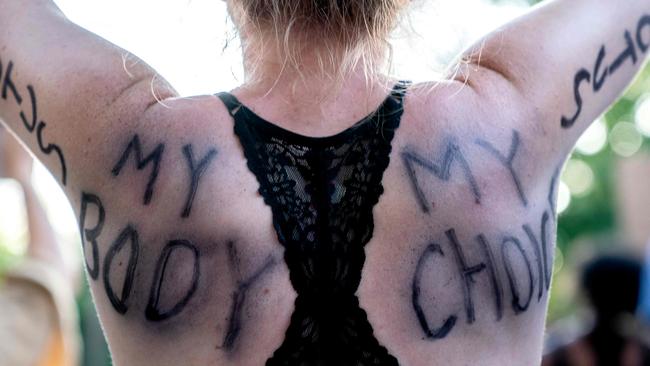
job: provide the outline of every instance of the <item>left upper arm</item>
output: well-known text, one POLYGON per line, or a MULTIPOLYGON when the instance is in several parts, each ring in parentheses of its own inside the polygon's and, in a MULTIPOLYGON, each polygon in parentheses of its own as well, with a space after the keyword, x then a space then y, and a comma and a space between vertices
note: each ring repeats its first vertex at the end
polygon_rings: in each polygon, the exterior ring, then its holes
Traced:
POLYGON ((176 96, 176 92, 151 68, 135 56, 69 21, 51 1, 39 0, 28 1, 2 0, 0 4, 0 118, 31 150, 66 187, 72 179, 79 184, 100 179, 93 176, 93 169, 86 169, 106 160, 105 154, 110 148, 110 137, 121 135, 139 123, 148 109, 159 101, 176 96))

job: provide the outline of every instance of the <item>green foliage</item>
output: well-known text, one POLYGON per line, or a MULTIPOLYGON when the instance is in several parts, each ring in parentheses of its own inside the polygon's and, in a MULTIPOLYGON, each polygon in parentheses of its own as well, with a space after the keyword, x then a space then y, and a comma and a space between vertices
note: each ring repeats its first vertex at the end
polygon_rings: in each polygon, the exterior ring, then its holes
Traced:
POLYGON ((18 257, 13 254, 9 252, 4 248, 0 246, 0 274, 4 273, 8 268, 15 264, 19 257, 18 257))
MULTIPOLYGON (((573 156, 586 162, 592 169, 595 175, 594 187, 590 194, 580 198, 574 198, 570 206, 561 216, 559 222, 559 231, 563 234, 559 243, 561 249, 565 249, 570 243, 578 237, 617 229, 617 216, 614 199, 616 191, 616 178, 614 171, 617 160, 620 159, 612 149, 610 143, 598 154, 591 156, 584 156, 576 152, 573 156)), ((650 91, 650 68, 646 68, 624 96, 605 114, 608 132, 612 130, 617 124, 623 121, 633 122, 635 118, 635 108, 640 97, 644 95, 643 91, 650 91)), ((649 144, 648 138, 643 138, 646 149, 649 144)))
MULTIPOLYGON (((573 243, 581 237, 594 237, 600 234, 614 234, 620 230, 618 223, 619 218, 615 203, 617 179, 615 172, 617 162, 620 158, 612 149, 611 144, 607 144, 603 150, 594 156, 584 156, 575 152, 573 156, 587 163, 593 170, 595 177, 594 186, 590 194, 580 198, 574 198, 566 211, 560 215, 558 226, 558 248, 564 253, 569 253, 573 243)), ((636 107, 641 97, 650 92, 650 67, 646 67, 640 76, 624 95, 605 115, 608 133, 620 122, 634 122, 636 107)), ((570 313, 575 310, 574 293, 567 293, 559 289, 552 293, 549 311, 549 320, 558 319, 570 313)), ((571 272, 576 272, 571 259, 567 258, 564 272, 555 277, 561 282, 565 280, 557 277, 569 276, 571 272)), ((641 151, 650 151, 650 139, 644 137, 643 145, 641 151)))
POLYGON ((4 236, 2 232, 0 232, 0 276, 10 267, 18 261, 21 258, 15 254, 10 252, 6 247, 1 244, 9 242, 4 236))

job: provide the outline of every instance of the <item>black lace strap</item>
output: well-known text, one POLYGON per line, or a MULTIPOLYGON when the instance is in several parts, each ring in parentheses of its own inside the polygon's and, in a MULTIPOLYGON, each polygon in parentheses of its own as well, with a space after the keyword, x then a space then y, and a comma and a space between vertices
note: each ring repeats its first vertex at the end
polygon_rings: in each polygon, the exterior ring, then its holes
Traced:
POLYGON ((221 100, 228 110, 230 114, 234 117, 243 105, 233 94, 226 92, 222 92, 215 95, 221 100))
MULTIPOLYGON (((403 106, 403 101, 405 96, 408 89, 412 83, 411 81, 401 80, 394 85, 391 91, 390 96, 382 105, 379 109, 386 108, 387 100, 392 99, 398 102, 399 107, 403 106)), ((231 116, 235 117, 244 105, 232 94, 228 92, 222 92, 215 95, 224 103, 231 116)), ((396 111, 392 110, 388 114, 392 114, 396 111)))
POLYGON ((391 96, 401 104, 403 104, 403 101, 405 96, 408 89, 412 83, 411 81, 405 80, 400 80, 393 88, 391 92, 391 96))
POLYGON ((334 135, 323 137, 310 137, 291 132, 262 119, 229 93, 218 94, 233 117, 235 135, 239 138, 248 167, 258 180, 258 192, 273 212, 273 223, 279 243, 285 248, 284 255, 291 283, 297 295, 294 310, 283 342, 267 361, 266 366, 398 366, 399 362, 376 338, 371 324, 356 295, 360 282, 365 259, 365 247, 374 234, 373 208, 384 191, 382 183, 383 175, 390 162, 391 142, 400 123, 408 82, 400 82, 395 85, 378 109, 354 125, 334 135))

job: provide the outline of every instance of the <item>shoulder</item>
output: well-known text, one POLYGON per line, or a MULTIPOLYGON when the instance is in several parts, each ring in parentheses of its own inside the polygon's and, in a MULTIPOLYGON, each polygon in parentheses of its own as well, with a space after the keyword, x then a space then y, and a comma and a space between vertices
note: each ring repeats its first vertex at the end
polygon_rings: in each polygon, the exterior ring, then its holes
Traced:
POLYGON ((164 231, 172 227, 183 227, 193 231, 200 230, 204 225, 203 221, 213 218, 211 209, 227 196, 223 191, 227 179, 232 157, 238 151, 232 136, 232 120, 221 102, 215 96, 200 96, 188 98, 173 98, 159 101, 147 109, 134 123, 122 124, 117 120, 110 133, 92 138, 93 154, 101 157, 85 168, 91 170, 94 178, 78 184, 70 198, 79 215, 80 225, 92 229, 95 223, 98 234, 106 219, 106 226, 121 225, 127 223, 145 225, 148 231, 164 231), (95 217, 99 213, 99 222, 95 217))
MULTIPOLYGON (((133 196, 126 201, 130 204, 140 203, 147 205, 152 201, 157 191, 168 197, 176 197, 184 201, 186 194, 178 187, 187 186, 190 191, 197 185, 199 179, 213 180, 224 172, 217 165, 223 166, 237 150, 232 131, 232 118, 221 101, 216 96, 206 95, 183 98, 173 98, 159 101, 146 110, 136 123, 119 128, 110 136, 111 140, 107 146, 104 168, 108 174, 104 174, 114 187, 137 192, 127 193, 133 196), (142 197, 136 200, 138 190, 142 197)), ((184 215, 188 215, 189 206, 184 208, 184 215)))
POLYGON ((465 167, 476 175, 500 185, 499 180, 509 180, 514 173, 520 175, 522 183, 534 187, 554 174, 563 159, 555 158, 560 155, 551 150, 549 142, 552 137, 547 130, 544 115, 533 108, 515 92, 495 80, 492 87, 485 86, 477 87, 458 81, 451 80, 432 83, 415 84, 406 98, 401 142, 403 154, 417 153, 428 157, 439 156, 441 164, 447 159, 449 163, 456 163, 458 167, 451 165, 450 169, 465 167), (501 171, 505 174, 494 174, 501 171))
POLYGON ((439 131, 444 129, 463 134, 482 134, 500 130, 516 129, 525 134, 532 134, 547 135, 543 123, 547 113, 532 107, 532 103, 507 83, 494 77, 483 81, 480 85, 474 84, 461 80, 444 80, 416 84, 410 89, 405 105, 405 112, 410 123, 414 123, 416 129, 426 131, 439 131))

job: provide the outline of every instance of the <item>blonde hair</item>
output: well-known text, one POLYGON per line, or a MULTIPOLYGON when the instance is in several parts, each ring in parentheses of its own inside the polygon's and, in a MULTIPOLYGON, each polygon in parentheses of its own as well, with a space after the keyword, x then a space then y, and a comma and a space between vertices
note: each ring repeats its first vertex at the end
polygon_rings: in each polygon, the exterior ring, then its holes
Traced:
MULTIPOLYGON (((277 52, 283 57, 283 70, 301 73, 301 67, 306 50, 315 59, 322 74, 336 80, 344 77, 351 71, 361 66, 367 79, 372 78, 385 64, 390 53, 389 34, 398 23, 400 12, 411 0, 228 0, 229 11, 241 35, 244 47, 253 47, 258 50, 267 47, 275 47, 277 52)), ((255 79, 260 60, 250 60, 249 71, 255 79)))

